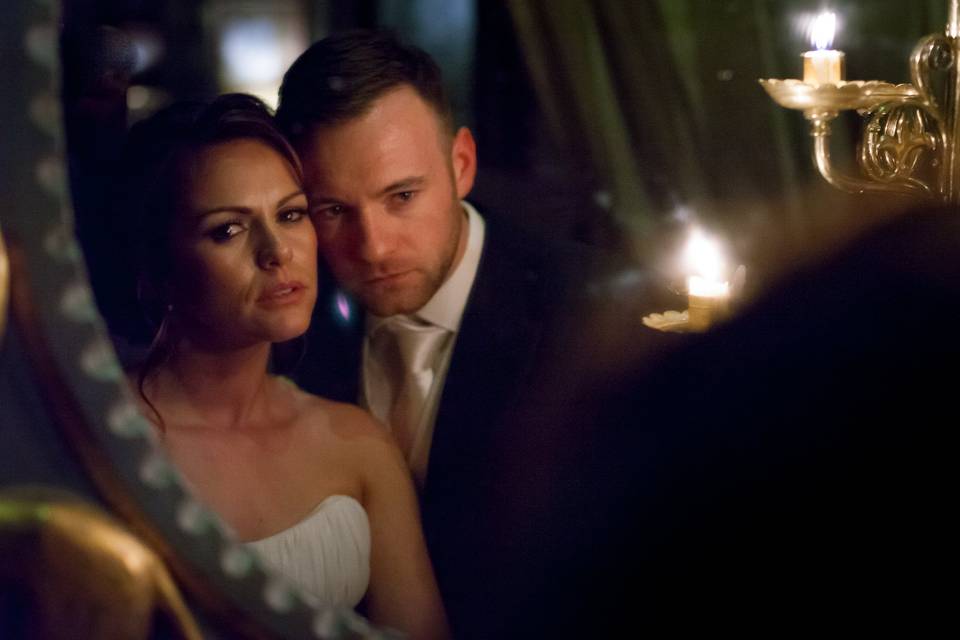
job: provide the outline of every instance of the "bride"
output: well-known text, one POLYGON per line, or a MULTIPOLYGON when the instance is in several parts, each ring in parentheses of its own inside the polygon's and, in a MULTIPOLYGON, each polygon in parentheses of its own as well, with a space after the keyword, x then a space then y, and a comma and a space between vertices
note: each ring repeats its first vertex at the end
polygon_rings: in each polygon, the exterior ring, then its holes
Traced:
POLYGON ((407 467, 388 433, 361 409, 308 394, 283 377, 268 373, 273 345, 300 337, 307 329, 317 292, 316 236, 309 218, 296 155, 276 128, 266 107, 254 97, 233 93, 206 103, 179 103, 134 126, 124 156, 122 215, 132 234, 141 303, 158 328, 144 363, 131 376, 147 413, 156 424, 160 441, 195 494, 215 511, 239 539, 259 551, 267 564, 290 578, 323 606, 355 606, 364 598, 365 611, 373 621, 402 631, 417 639, 448 636, 444 614, 420 527, 416 499, 407 467))

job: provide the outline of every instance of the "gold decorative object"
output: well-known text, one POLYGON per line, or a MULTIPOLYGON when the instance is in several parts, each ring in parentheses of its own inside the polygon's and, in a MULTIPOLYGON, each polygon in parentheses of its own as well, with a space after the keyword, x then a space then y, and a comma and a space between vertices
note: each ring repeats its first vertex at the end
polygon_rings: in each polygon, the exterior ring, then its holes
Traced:
POLYGON ((1 342, 5 332, 10 284, 10 274, 9 261, 6 248, 3 237, 2 228, 0 228, 0 340, 1 342))
MULTIPOLYGON (((816 34, 818 50, 804 53, 804 80, 761 79, 760 83, 775 102, 786 108, 800 110, 811 124, 811 133, 814 139, 813 160, 819 172, 828 183, 842 190, 855 193, 878 192, 928 197, 947 203, 960 203, 960 45, 960 0, 950 0, 948 22, 944 33, 929 35, 919 41, 910 58, 911 84, 896 85, 877 81, 843 81, 842 53, 829 49, 832 32, 828 39, 816 34), (857 160, 862 175, 846 175, 831 164, 829 145, 832 122, 844 110, 855 110, 866 119, 857 160)), ((834 19, 830 17, 814 27, 831 27, 834 19)))
POLYGON ((24 637, 43 639, 76 638, 78 633, 89 639, 148 639, 160 633, 165 637, 193 640, 203 638, 198 627, 161 560, 152 550, 105 513, 69 494, 42 488, 5 489, 0 495, 0 590, 14 598, 18 607, 5 609, 1 614, 15 619, 0 619, 0 628, 21 630, 24 637))

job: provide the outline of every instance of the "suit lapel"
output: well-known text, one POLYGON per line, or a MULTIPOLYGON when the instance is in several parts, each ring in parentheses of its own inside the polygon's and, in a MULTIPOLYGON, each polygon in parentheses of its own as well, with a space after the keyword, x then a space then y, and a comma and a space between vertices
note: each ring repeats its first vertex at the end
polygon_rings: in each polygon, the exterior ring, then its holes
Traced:
POLYGON ((488 488, 482 478, 483 470, 489 469, 497 454, 498 429, 506 411, 514 405, 530 373, 541 335, 538 297, 536 293, 541 275, 533 262, 513 242, 513 238, 488 224, 487 240, 461 325, 441 399, 431 449, 424 509, 436 500, 444 502, 469 486, 481 491, 488 488))

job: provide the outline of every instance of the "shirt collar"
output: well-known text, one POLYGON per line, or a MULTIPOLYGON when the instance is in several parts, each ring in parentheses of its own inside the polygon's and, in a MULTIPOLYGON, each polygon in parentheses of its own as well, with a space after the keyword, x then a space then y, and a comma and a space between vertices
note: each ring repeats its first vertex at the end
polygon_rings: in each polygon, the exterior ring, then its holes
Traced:
MULTIPOLYGON (((435 293, 433 297, 418 311, 410 315, 455 333, 459 328, 466 305, 478 268, 485 238, 485 222, 479 213, 469 202, 461 201, 467 217, 467 242, 463 256, 453 272, 435 293)), ((368 333, 372 333, 385 319, 368 313, 367 324, 368 333)))

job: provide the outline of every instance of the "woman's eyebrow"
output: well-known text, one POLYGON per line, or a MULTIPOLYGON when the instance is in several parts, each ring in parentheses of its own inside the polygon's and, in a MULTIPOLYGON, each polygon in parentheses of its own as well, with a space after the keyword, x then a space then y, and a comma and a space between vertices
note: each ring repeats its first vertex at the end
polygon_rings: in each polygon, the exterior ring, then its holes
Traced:
POLYGON ((195 219, 199 220, 208 216, 219 213, 235 213, 247 215, 251 214, 252 210, 248 207, 237 205, 224 205, 196 211, 194 215, 195 219))
MULTIPOLYGON (((237 213, 247 215, 251 215, 253 210, 249 207, 240 205, 223 205, 201 210, 195 213, 195 217, 198 219, 217 213, 237 213)), ((299 189, 283 197, 274 205, 278 208, 282 206, 298 196, 305 196, 304 192, 299 189)))
POLYGON ((305 192, 301 189, 297 189, 296 191, 292 192, 279 200, 276 206, 279 208, 291 200, 299 196, 306 198, 305 192))

